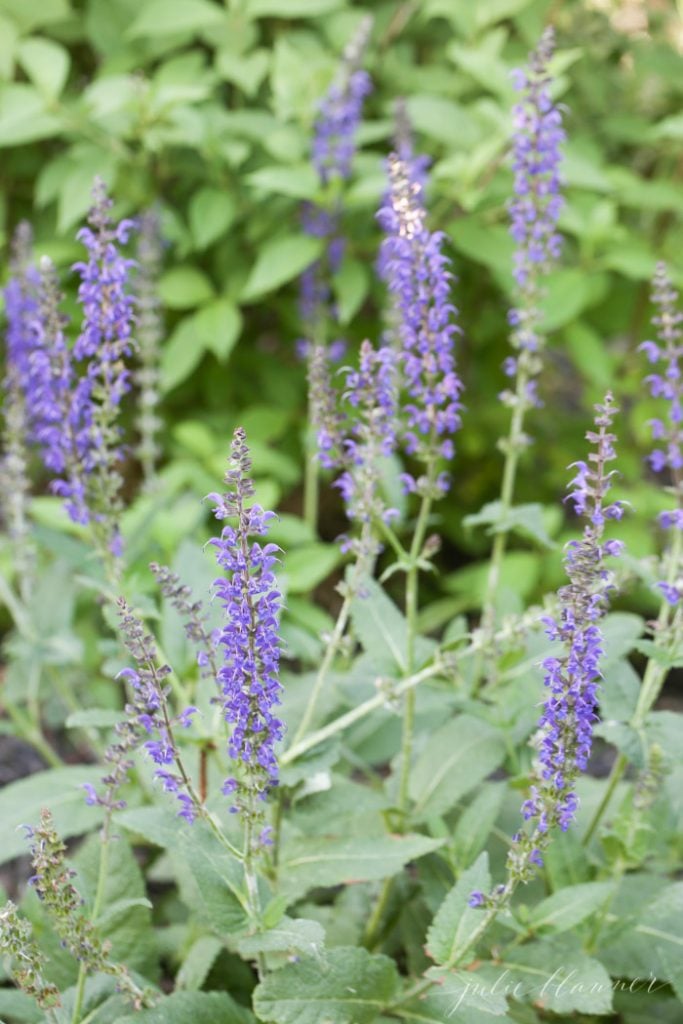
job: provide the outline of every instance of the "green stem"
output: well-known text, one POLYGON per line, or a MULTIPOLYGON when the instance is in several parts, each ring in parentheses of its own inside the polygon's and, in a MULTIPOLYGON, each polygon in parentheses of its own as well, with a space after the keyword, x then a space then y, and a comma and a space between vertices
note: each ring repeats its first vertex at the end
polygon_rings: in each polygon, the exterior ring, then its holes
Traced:
POLYGON ((280 758, 280 762, 283 766, 292 763, 308 751, 338 733, 346 729, 372 712, 385 705, 387 701, 408 692, 422 681, 436 676, 443 672, 444 666, 438 662, 401 681, 387 693, 380 693, 319 729, 293 744, 280 758))
POLYGON ((314 534, 317 535, 318 521, 319 490, 319 466, 316 454, 315 439, 310 430, 307 435, 305 458, 304 493, 303 498, 303 516, 304 520, 314 534))
MULTIPOLYGON (((407 572, 405 605, 406 617, 406 672, 411 675, 414 668, 419 588, 419 557, 423 547, 433 499, 429 495, 433 474, 433 469, 428 475, 428 493, 423 496, 409 553, 409 563, 407 572)), ((415 692, 412 688, 407 691, 404 707, 398 799, 398 806, 402 816, 405 817, 409 801, 408 792, 413 741, 415 710, 415 692)))
MULTIPOLYGON (((112 808, 107 808, 101 834, 98 874, 95 894, 90 917, 91 923, 95 924, 102 908, 107 877, 108 860, 112 813, 112 808)), ((73 1012, 71 1018, 71 1024, 80 1024, 87 971, 87 965, 82 961, 79 968, 73 1012)))

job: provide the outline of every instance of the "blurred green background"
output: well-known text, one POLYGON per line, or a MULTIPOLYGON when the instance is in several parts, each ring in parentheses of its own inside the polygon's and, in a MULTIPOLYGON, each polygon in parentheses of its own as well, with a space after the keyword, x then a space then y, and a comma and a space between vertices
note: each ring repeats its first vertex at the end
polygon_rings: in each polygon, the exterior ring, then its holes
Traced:
MULTIPOLYGON (((393 103, 405 96, 419 149, 433 158, 428 200, 432 226, 443 229, 458 280, 453 290, 463 334, 458 353, 467 406, 448 500, 441 503, 435 526, 446 540, 441 560, 445 575, 427 624, 438 625, 478 603, 477 563, 491 543, 481 530, 464 528, 463 518, 497 496, 501 464, 495 440, 507 430, 507 412, 497 401, 507 347, 506 311, 511 301, 511 252, 506 209, 512 181, 507 158, 514 96, 508 71, 522 64, 548 21, 557 28, 558 51, 552 66, 569 136, 564 167, 567 203, 560 225, 567 239, 561 267, 550 278, 546 322, 550 343, 540 389, 546 406, 529 420, 535 443, 523 463, 517 500, 542 503, 546 527, 560 543, 566 535, 561 503, 569 463, 581 456, 591 406, 611 385, 619 403, 621 492, 638 510, 622 527, 632 555, 655 551, 652 517, 665 500, 658 485, 642 478, 653 404, 643 391, 644 361, 636 347, 649 333, 649 282, 656 260, 665 257, 678 284, 683 272, 683 112, 683 33, 680 5, 666 0, 427 0, 356 3, 346 0, 36 0, 0 0, 0 223, 4 245, 20 218, 34 222, 37 251, 49 254, 65 272, 81 251, 73 236, 89 205, 92 178, 99 173, 109 183, 122 216, 158 202, 168 243, 161 285, 166 331, 162 360, 165 479, 174 496, 155 530, 170 551, 202 515, 196 497, 217 487, 233 426, 242 421, 250 437, 263 502, 285 511, 279 535, 310 584, 337 561, 336 549, 316 547, 300 522, 306 372, 294 353, 298 336, 297 277, 312 257, 315 243, 300 232, 300 202, 320 198, 308 154, 316 105, 334 77, 343 48, 366 13, 375 18, 366 64, 373 81, 352 178, 344 195, 345 260, 334 285, 350 347, 381 332, 385 295, 373 271, 380 238, 374 216, 384 185, 382 160, 391 146, 393 103)), ((508 567, 512 582, 532 597, 561 578, 560 557, 522 535, 512 541, 508 567)), ((320 535, 329 542, 345 527, 335 492, 325 492, 320 535)))

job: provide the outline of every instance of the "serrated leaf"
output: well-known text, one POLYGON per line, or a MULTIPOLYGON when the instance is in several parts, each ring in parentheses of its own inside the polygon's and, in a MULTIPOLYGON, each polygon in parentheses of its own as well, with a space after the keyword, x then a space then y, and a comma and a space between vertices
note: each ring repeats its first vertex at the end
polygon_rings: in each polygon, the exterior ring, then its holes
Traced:
POLYGON ((294 898, 316 887, 325 887, 386 878, 398 873, 405 864, 435 850, 442 845, 443 841, 419 835, 385 836, 373 838, 328 838, 324 837, 294 838, 285 844, 281 856, 281 888, 294 898))
POLYGON ((587 882, 559 890, 540 902, 529 914, 528 926, 535 931, 549 929, 557 933, 571 929, 600 909, 614 891, 616 882, 587 882))
POLYGON ((560 1014, 586 1013, 608 1014, 612 1007, 613 984, 607 971, 600 961, 581 952, 568 936, 566 941, 546 941, 529 943, 508 952, 495 967, 491 974, 492 981, 502 976, 509 985, 510 992, 517 982, 526 999, 553 1013, 560 1014))
POLYGON ((0 818, 3 828, 3 841, 0 850, 0 864, 28 852, 28 845, 21 825, 38 825, 41 808, 48 807, 53 815, 57 832, 64 838, 79 835, 93 828, 102 820, 102 808, 86 805, 83 783, 97 784, 102 770, 92 766, 67 766, 37 773, 29 777, 6 785, 0 792, 0 818))
POLYGON ((254 993, 254 1009, 260 1019, 277 1024, 370 1024, 395 994, 398 988, 399 978, 394 962, 385 956, 373 956, 362 948, 340 947, 329 951, 323 962, 306 960, 286 966, 272 974, 259 984, 254 993))
POLYGON ((250 273, 241 298, 245 301, 251 301, 276 289, 296 277, 319 257, 322 251, 322 240, 298 234, 291 234, 268 241, 260 251, 250 273))
POLYGON ((234 1002, 225 992, 176 992, 161 1000, 154 1008, 140 1011, 119 1020, 117 1024, 252 1024, 255 1019, 248 1010, 234 1002))
POLYGON ((488 865, 488 854, 483 852, 472 867, 463 873, 440 907, 427 933, 427 952, 439 965, 454 966, 467 950, 474 956, 474 950, 468 950, 469 942, 482 921, 482 911, 469 906, 468 901, 474 890, 486 893, 490 890, 491 880, 488 865))
POLYGON ((431 735, 424 751, 417 760, 410 777, 410 794, 415 804, 414 811, 417 820, 423 820, 431 816, 441 814, 449 809, 463 796, 477 785, 501 763, 505 755, 504 743, 498 731, 484 721, 468 715, 462 715, 451 720, 431 735))
POLYGON ((206 29, 223 27, 226 13, 217 5, 209 0, 147 0, 125 34, 131 39, 145 36, 160 36, 178 33, 187 33, 192 34, 206 29))

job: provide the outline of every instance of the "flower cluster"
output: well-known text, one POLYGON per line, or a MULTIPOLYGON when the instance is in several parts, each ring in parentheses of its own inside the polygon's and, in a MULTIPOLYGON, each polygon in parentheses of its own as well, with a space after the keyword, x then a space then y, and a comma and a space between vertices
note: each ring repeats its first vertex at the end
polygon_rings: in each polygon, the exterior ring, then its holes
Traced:
POLYGON ((3 455, 0 465, 0 505, 4 522, 17 552, 17 570, 24 592, 29 580, 30 546, 26 511, 29 489, 27 466, 28 456, 27 444, 30 433, 31 400, 29 387, 31 339, 38 308, 37 293, 39 278, 38 272, 31 264, 32 233, 28 223, 22 222, 17 228, 13 239, 11 267, 12 275, 4 291, 7 324, 6 339, 7 368, 5 380, 3 455))
POLYGON ((113 202, 107 195, 103 181, 97 178, 93 190, 93 203, 88 220, 89 226, 81 229, 77 236, 87 249, 88 259, 73 265, 81 279, 78 295, 84 314, 82 329, 74 345, 73 353, 76 360, 87 361, 86 375, 79 381, 78 400, 85 429, 86 447, 80 453, 87 474, 92 476, 90 513, 96 521, 104 524, 108 546, 114 555, 120 554, 120 539, 115 515, 120 509, 119 491, 121 480, 117 467, 122 457, 116 420, 120 403, 130 384, 125 360, 132 355, 131 329, 133 317, 134 299, 127 289, 128 276, 132 261, 121 257, 118 246, 127 242, 134 222, 125 220, 116 225, 111 222, 110 212, 113 202))
POLYGON ((157 412, 159 401, 159 364, 162 335, 162 322, 158 284, 162 254, 161 232, 158 214, 151 210, 142 214, 138 221, 137 249, 136 254, 137 272, 134 279, 136 319, 136 334, 138 345, 139 363, 134 372, 134 382, 139 392, 138 403, 137 428, 140 440, 135 450, 141 464, 145 486, 150 487, 154 477, 156 464, 160 454, 160 448, 157 438, 162 422, 157 412))
POLYGON ((202 602, 194 599, 190 587, 182 583, 178 575, 174 573, 167 567, 151 562, 150 567, 165 598, 171 603, 183 620, 185 633, 188 640, 195 648, 197 655, 197 662, 203 675, 217 680, 219 671, 216 656, 219 631, 215 630, 208 632, 206 626, 206 615, 203 610, 202 602))
MULTIPOLYGON (((397 420, 397 353, 391 346, 383 346, 376 350, 368 340, 361 344, 358 370, 346 370, 346 387, 343 397, 353 411, 348 420, 350 424, 349 436, 344 439, 340 463, 345 469, 334 484, 341 492, 349 520, 368 525, 379 518, 388 521, 396 515, 395 510, 387 509, 379 489, 382 457, 390 456, 395 449, 397 420)), ((355 542, 346 541, 346 549, 352 548, 355 542)))
POLYGON ((400 335, 402 346, 400 364, 408 398, 404 407, 407 423, 403 438, 406 452, 427 466, 427 475, 416 481, 410 474, 403 475, 406 489, 423 493, 428 490, 438 497, 449 488, 447 474, 434 475, 437 461, 440 457, 451 459, 454 452, 452 436, 460 425, 460 395, 462 384, 456 372, 453 351, 454 336, 459 331, 453 320, 456 311, 450 300, 451 275, 447 257, 442 253, 443 233, 428 231, 422 197, 422 183, 415 175, 415 165, 392 154, 388 163, 391 190, 377 217, 386 234, 381 250, 380 271, 395 299, 400 316, 400 335))
MULTIPOLYGON (((668 472, 677 507, 660 512, 658 519, 660 526, 667 529, 683 530, 683 382, 681 360, 683 356, 682 331, 683 313, 677 307, 678 293, 672 284, 666 266, 660 262, 654 275, 652 300, 656 308, 653 324, 657 330, 657 339, 644 342, 640 347, 651 364, 663 364, 661 371, 652 373, 645 379, 654 398, 663 398, 668 404, 666 419, 656 418, 650 421, 653 439, 663 445, 654 449, 647 460, 655 473, 668 472)), ((671 565, 668 579, 657 584, 670 605, 677 605, 683 593, 683 584, 678 581, 681 566, 671 565)))
POLYGON ((570 582, 558 592, 559 609, 556 616, 543 619, 549 639, 562 643, 564 653, 544 659, 544 684, 548 692, 540 722, 540 742, 535 782, 522 808, 523 819, 534 822, 531 830, 517 833, 508 858, 509 883, 490 897, 475 891, 469 900, 473 907, 503 899, 517 881, 528 881, 533 875, 533 865, 543 865, 542 853, 555 826, 566 832, 575 816, 579 803, 572 783, 586 769, 592 740, 593 723, 596 719, 597 694, 603 641, 599 623, 608 608, 608 595, 614 587, 611 574, 605 566, 606 556, 618 556, 623 549, 622 541, 602 539, 607 521, 620 519, 623 514, 623 502, 605 503, 614 473, 606 467, 616 457, 614 446, 615 436, 610 429, 616 410, 609 392, 603 404, 596 406, 595 429, 585 435, 594 448, 586 461, 575 462, 576 474, 570 483, 569 498, 577 514, 586 520, 582 538, 568 543, 564 565, 570 582))
MULTIPOLYGON (((518 304, 507 314, 511 327, 511 343, 518 355, 506 358, 504 369, 507 376, 516 379, 515 387, 504 391, 501 396, 506 404, 522 411, 539 404, 534 377, 540 372, 541 362, 538 354, 544 342, 538 330, 540 281, 560 255, 562 238, 557 229, 557 222, 564 203, 560 188, 561 145, 565 138, 561 112, 551 99, 552 80, 548 72, 548 64, 554 49, 554 32, 550 27, 545 30, 537 47, 530 55, 527 69, 514 71, 514 86, 523 95, 513 110, 514 130, 513 149, 514 197, 510 205, 510 232, 516 244, 513 273, 518 289, 518 304)), ((522 447, 527 440, 520 436, 516 440, 522 447)))
MULTIPOLYGON (((330 405, 323 400, 333 391, 329 378, 329 366, 341 357, 346 346, 342 339, 335 339, 329 345, 325 326, 337 323, 337 313, 330 286, 330 278, 340 267, 344 251, 344 241, 340 236, 340 198, 334 195, 330 210, 308 202, 303 209, 303 226, 306 233, 325 240, 325 254, 304 271, 300 280, 300 313, 307 337, 298 343, 299 353, 308 360, 311 423, 319 442, 319 450, 324 465, 330 422, 326 415, 330 405)), ((371 89, 370 77, 359 66, 368 41, 372 19, 364 18, 345 51, 339 73, 322 101, 314 124, 312 160, 322 186, 326 187, 334 180, 347 180, 350 174, 364 102, 371 89)))
POLYGON ((234 808, 248 817, 258 815, 253 798, 264 798, 270 788, 278 783, 278 766, 274 748, 284 731, 283 723, 273 713, 280 700, 279 664, 280 646, 278 631, 281 599, 273 572, 279 548, 274 544, 250 541, 250 537, 265 535, 274 513, 266 512, 256 504, 247 504, 255 492, 250 478, 251 464, 244 430, 238 427, 234 432, 228 469, 225 478, 227 494, 210 494, 217 520, 234 520, 222 528, 220 537, 212 540, 218 564, 225 574, 215 581, 215 593, 225 610, 226 620, 218 641, 224 660, 218 674, 224 718, 231 728, 228 748, 230 755, 243 769, 226 781, 223 788, 225 794, 237 794, 234 808))
MULTIPOLYGON (((146 632, 142 624, 132 613, 125 601, 121 597, 118 602, 121 630, 125 645, 136 663, 136 668, 124 668, 119 674, 131 686, 132 700, 125 708, 139 734, 150 737, 142 745, 156 766, 155 777, 161 781, 165 790, 175 795, 180 805, 179 815, 192 824, 200 812, 200 805, 191 782, 182 762, 173 731, 175 727, 188 728, 197 709, 191 705, 175 716, 169 713, 168 689, 164 681, 171 673, 169 665, 157 665, 157 652, 153 637, 146 632)), ((89 795, 91 801, 102 802, 92 791, 89 795)))
POLYGON ((33 939, 33 930, 28 920, 19 916, 16 905, 9 900, 0 911, 0 955, 9 962, 11 977, 19 989, 34 999, 41 1008, 46 1009, 59 1005, 59 989, 45 978, 46 958, 33 939))
POLYGON ((145 995, 131 978, 125 966, 111 960, 107 946, 99 937, 92 923, 83 912, 83 900, 71 881, 76 873, 66 865, 66 847, 56 832, 50 812, 44 809, 41 813, 40 825, 36 827, 25 826, 31 844, 31 854, 34 873, 29 881, 49 914, 52 923, 63 944, 79 963, 83 964, 89 972, 110 974, 116 978, 118 988, 129 996, 137 1008, 141 1007, 145 995))

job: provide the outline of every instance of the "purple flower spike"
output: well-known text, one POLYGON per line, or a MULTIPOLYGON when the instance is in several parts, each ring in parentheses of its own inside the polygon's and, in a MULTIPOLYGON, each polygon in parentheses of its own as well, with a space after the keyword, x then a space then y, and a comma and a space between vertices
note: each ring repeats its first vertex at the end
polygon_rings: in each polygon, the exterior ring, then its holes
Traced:
POLYGON ((234 796, 236 808, 246 816, 257 815, 254 798, 264 799, 269 789, 278 783, 278 766, 274 748, 283 735, 284 725, 273 713, 280 700, 281 685, 279 679, 280 642, 278 632, 281 599, 273 572, 279 550, 276 545, 251 541, 251 537, 265 535, 274 513, 264 512, 260 506, 247 504, 255 492, 250 478, 251 464, 244 430, 238 427, 234 433, 228 470, 225 477, 227 494, 209 496, 217 503, 214 512, 219 520, 231 519, 233 523, 224 526, 220 537, 213 540, 217 562, 226 574, 215 581, 215 593, 225 610, 226 620, 217 643, 222 650, 224 662, 218 676, 224 718, 231 728, 228 747, 230 756, 240 765, 239 779, 228 779, 223 791, 234 796))
MULTIPOLYGON (((515 132, 513 143, 514 198, 510 205, 511 226, 509 231, 517 245, 514 273, 518 286, 523 290, 559 256, 563 239, 555 227, 564 202, 560 194, 560 147, 565 138, 561 112, 553 102, 550 93, 551 79, 546 68, 554 50, 554 31, 547 27, 536 50, 530 55, 528 69, 514 72, 514 86, 522 95, 513 112, 515 132)), ((533 337, 527 337, 525 345, 533 345, 533 337)))
POLYGON ((416 481, 407 475, 406 489, 440 497, 447 488, 446 480, 435 480, 435 465, 440 458, 451 459, 453 454, 452 436, 460 426, 460 395, 462 384, 456 372, 453 351, 454 337, 459 330, 453 321, 456 311, 450 300, 451 277, 448 258, 442 253, 443 233, 428 231, 422 197, 422 182, 415 174, 415 161, 409 163, 394 154, 388 160, 390 191, 377 217, 386 235, 380 252, 380 272, 395 300, 400 319, 399 330, 401 345, 400 361, 407 397, 404 407, 407 425, 402 438, 406 452, 427 466, 427 475, 416 481))

